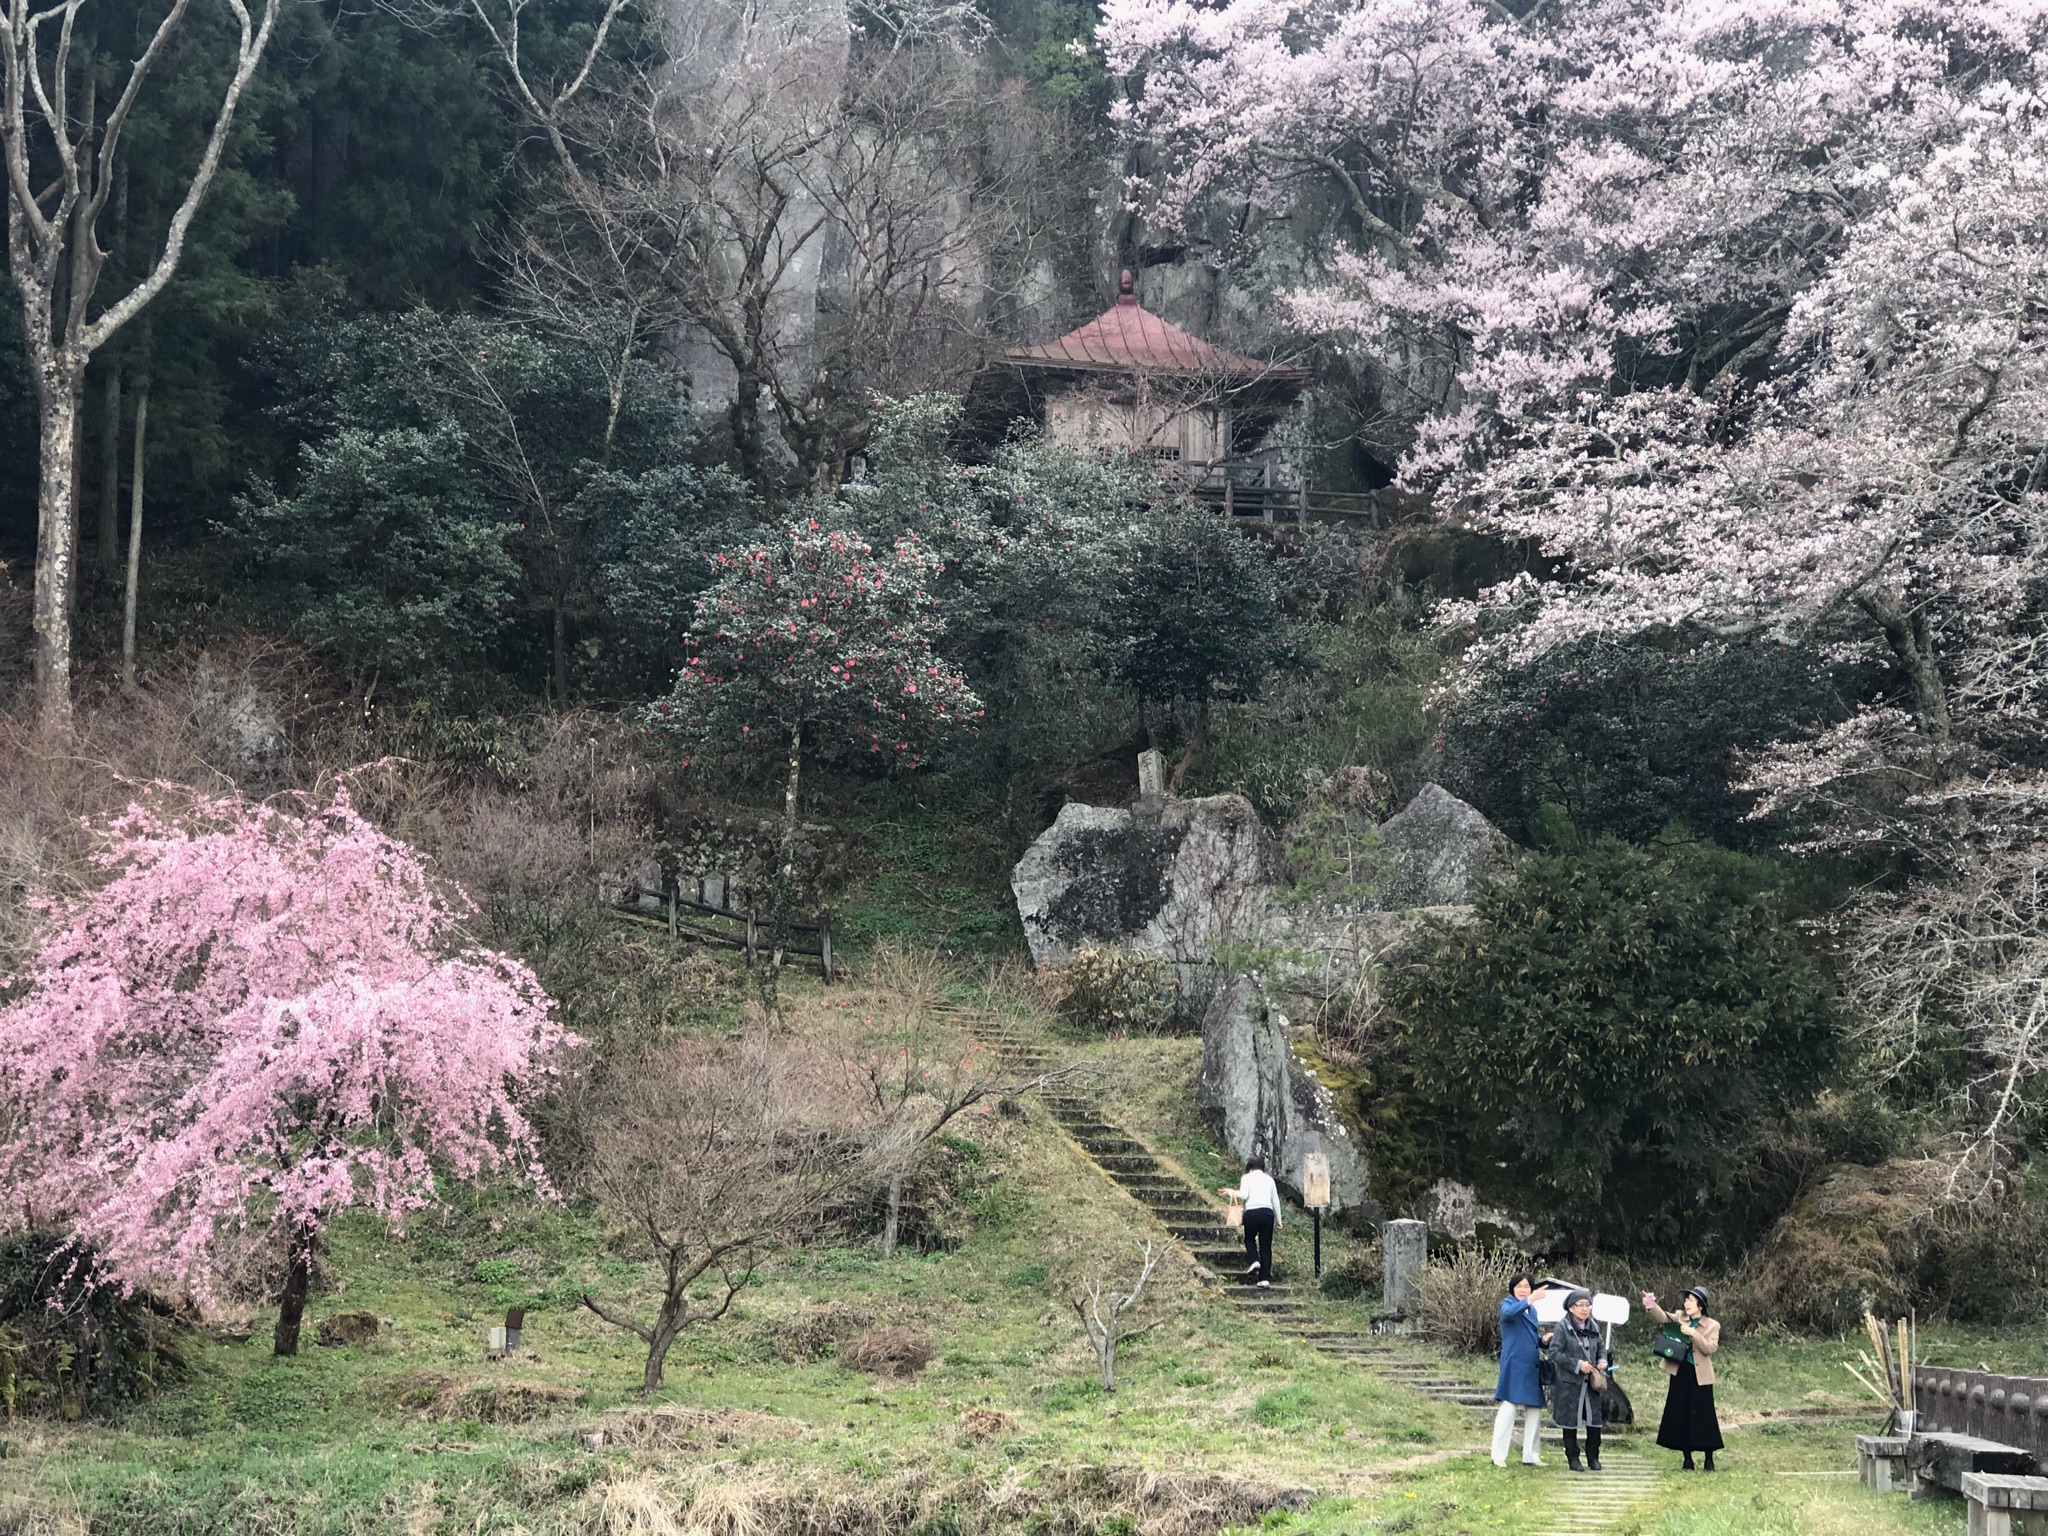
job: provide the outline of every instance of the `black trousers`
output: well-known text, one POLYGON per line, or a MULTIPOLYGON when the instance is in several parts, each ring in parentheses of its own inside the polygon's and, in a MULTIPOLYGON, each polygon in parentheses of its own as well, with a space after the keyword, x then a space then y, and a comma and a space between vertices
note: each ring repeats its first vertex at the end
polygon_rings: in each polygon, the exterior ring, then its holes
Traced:
POLYGON ((1248 1210, 1243 1212, 1243 1241, 1248 1259, 1258 1266, 1258 1279, 1270 1281, 1272 1277, 1272 1243, 1277 1214, 1269 1209, 1248 1210))

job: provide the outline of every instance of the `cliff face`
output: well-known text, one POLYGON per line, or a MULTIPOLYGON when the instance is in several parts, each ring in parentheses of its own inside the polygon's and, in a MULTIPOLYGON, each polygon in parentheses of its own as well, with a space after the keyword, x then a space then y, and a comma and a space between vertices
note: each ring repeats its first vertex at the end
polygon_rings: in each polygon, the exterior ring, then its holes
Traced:
MULTIPOLYGON (((948 344, 934 348, 890 389, 960 388, 991 349, 1047 340, 1098 314, 1115 300, 1118 270, 1134 270, 1140 303, 1161 317, 1223 347, 1262 356, 1287 355, 1289 335, 1274 297, 1317 276, 1338 214, 1335 200, 1280 226, 1246 213, 1228 226, 1168 236, 1128 207, 1127 179, 1146 175, 1146 157, 1123 144, 1106 117, 1107 87, 1088 100, 1071 82, 1042 80, 1044 55, 1063 53, 1058 23, 1086 38, 1093 11, 1013 2, 995 9, 996 32, 958 66, 973 77, 954 121, 920 139, 920 163, 948 180, 950 192, 917 214, 954 223, 931 275, 956 311, 948 344)), ((808 53, 816 67, 789 74, 777 110, 811 114, 872 64, 873 43, 855 35, 844 0, 665 0, 665 28, 676 57, 666 89, 677 98, 759 90, 762 79, 733 63, 769 46, 808 53)), ((821 168, 791 161, 780 172, 788 195, 777 243, 772 329, 783 357, 819 361, 872 296, 861 291, 872 272, 868 240, 816 193, 821 168)), ((1344 359, 1316 359, 1322 390, 1296 412, 1298 444, 1337 442, 1310 471, 1318 485, 1379 484, 1394 446, 1370 445, 1374 460, 1357 451, 1357 421, 1377 416, 1369 380, 1344 359)), ((728 353, 700 325, 679 332, 677 356, 699 411, 723 413, 739 383, 728 353)))

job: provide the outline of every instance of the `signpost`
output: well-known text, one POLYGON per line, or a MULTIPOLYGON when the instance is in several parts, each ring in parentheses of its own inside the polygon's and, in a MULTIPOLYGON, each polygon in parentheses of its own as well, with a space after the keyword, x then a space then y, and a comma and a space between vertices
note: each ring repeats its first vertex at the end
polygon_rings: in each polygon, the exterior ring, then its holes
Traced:
POLYGON ((1311 1212, 1314 1235, 1314 1274, 1319 1279, 1321 1272, 1320 1222, 1323 1211, 1331 1204, 1330 1173, 1329 1159, 1325 1153, 1310 1152, 1304 1155, 1301 1173, 1301 1186, 1304 1204, 1311 1212))

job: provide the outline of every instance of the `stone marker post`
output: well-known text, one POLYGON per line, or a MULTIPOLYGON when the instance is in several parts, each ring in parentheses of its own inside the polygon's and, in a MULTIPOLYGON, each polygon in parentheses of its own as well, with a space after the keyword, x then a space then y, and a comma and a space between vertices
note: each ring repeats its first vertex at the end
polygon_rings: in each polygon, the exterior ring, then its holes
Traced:
POLYGON ((1384 1311, 1405 1316, 1411 1314, 1419 1294, 1421 1275, 1427 1261, 1427 1224, 1420 1220, 1399 1219, 1388 1221, 1382 1226, 1384 1311))
POLYGON ((1165 788, 1165 776, 1163 756, 1158 750, 1149 748, 1137 754, 1139 797, 1144 800, 1156 800, 1164 796, 1165 788))

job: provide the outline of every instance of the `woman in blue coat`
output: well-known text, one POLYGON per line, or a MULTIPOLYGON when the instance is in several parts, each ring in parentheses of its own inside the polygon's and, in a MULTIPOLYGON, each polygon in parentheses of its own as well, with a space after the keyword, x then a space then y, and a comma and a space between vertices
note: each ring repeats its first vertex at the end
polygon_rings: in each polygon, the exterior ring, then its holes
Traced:
POLYGON ((1545 1287, 1532 1287, 1532 1276, 1523 1272, 1510 1278, 1509 1292, 1500 1305, 1501 1361, 1496 1396, 1498 1402, 1491 1456, 1496 1466, 1505 1467, 1513 1436, 1514 1420, 1518 1407, 1523 1413, 1522 1460, 1525 1465, 1540 1465, 1538 1454, 1541 1409, 1544 1401, 1539 1378, 1540 1350, 1548 1337, 1539 1326, 1532 1300, 1544 1294, 1545 1287))

